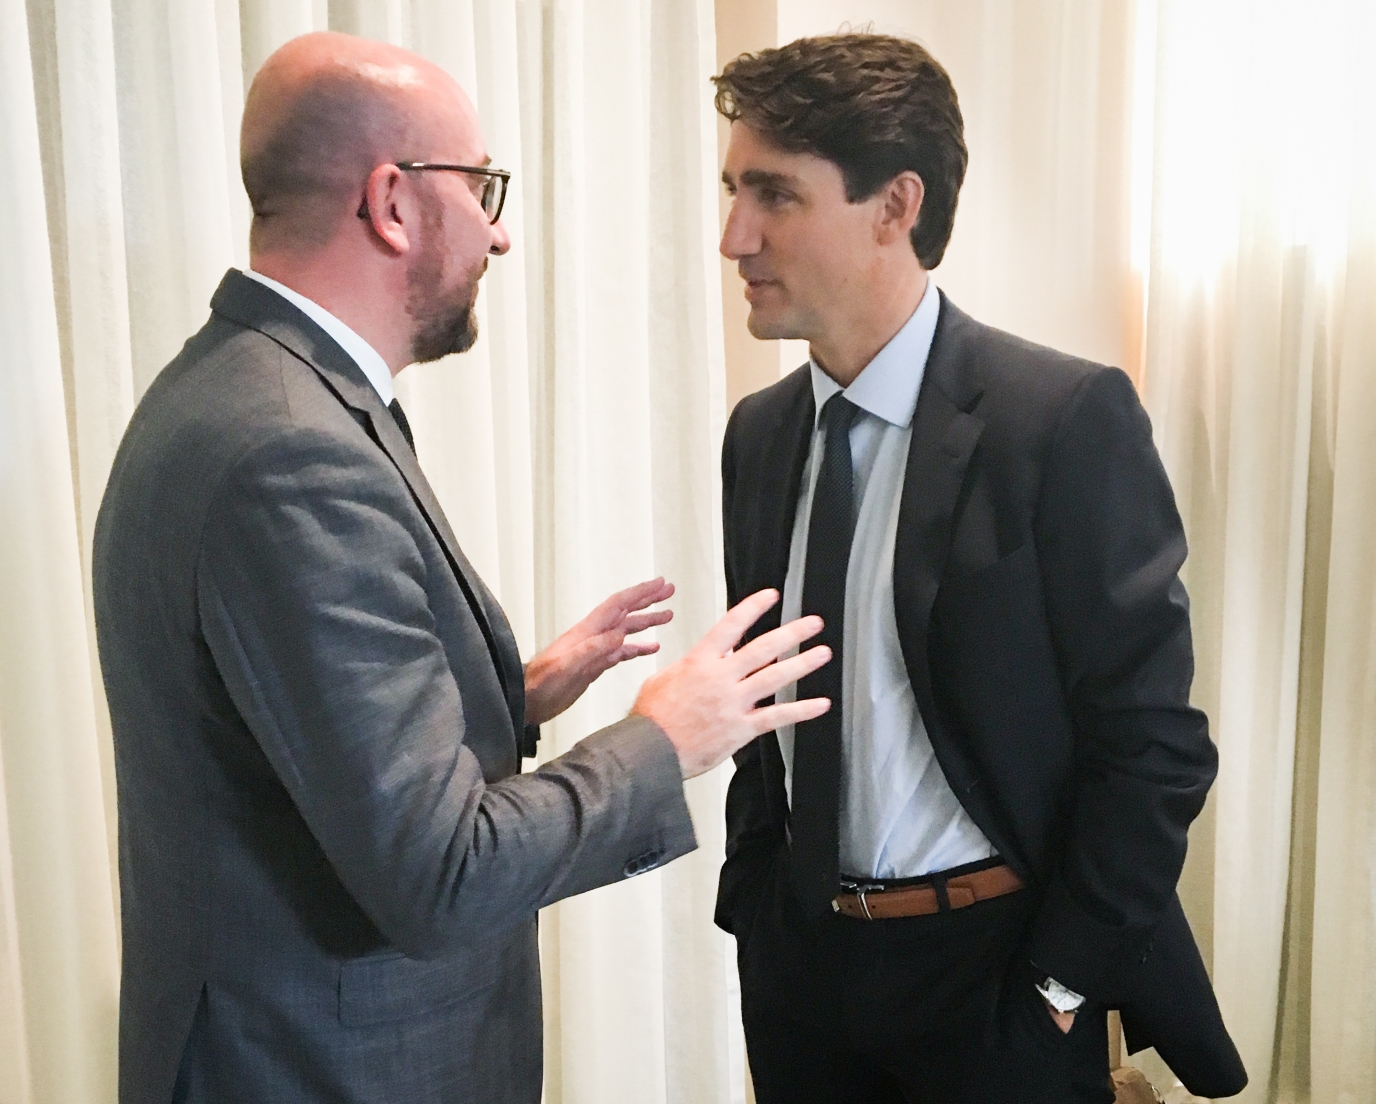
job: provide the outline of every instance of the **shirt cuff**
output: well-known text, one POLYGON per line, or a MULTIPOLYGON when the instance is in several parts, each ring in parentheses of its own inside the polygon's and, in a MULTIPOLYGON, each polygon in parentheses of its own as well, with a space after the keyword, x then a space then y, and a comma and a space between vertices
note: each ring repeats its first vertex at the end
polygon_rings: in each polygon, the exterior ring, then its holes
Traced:
POLYGON ((1084 1004, 1085 998, 1062 985, 1054 979, 1048 976, 1036 984, 1036 988, 1051 1006, 1061 1013, 1074 1013, 1084 1004))

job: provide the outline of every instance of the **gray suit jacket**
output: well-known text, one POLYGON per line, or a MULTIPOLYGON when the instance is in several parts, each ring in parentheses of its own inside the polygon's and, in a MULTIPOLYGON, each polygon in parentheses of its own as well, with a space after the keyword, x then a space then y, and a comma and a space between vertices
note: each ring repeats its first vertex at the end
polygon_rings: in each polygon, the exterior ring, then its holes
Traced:
POLYGON ((97 522, 93 568, 98 645, 113 724, 118 785, 123 938, 120 1044, 120 1104, 165 1104, 174 1098, 232 1103, 538 1101, 541 1087, 541 1012, 534 915, 550 902, 651 869, 695 846, 674 749, 656 725, 637 717, 612 725, 533 773, 519 774, 524 705, 520 658, 503 612, 466 560, 397 425, 355 363, 321 329, 275 292, 231 270, 212 299, 212 317, 150 386, 125 433, 97 522))

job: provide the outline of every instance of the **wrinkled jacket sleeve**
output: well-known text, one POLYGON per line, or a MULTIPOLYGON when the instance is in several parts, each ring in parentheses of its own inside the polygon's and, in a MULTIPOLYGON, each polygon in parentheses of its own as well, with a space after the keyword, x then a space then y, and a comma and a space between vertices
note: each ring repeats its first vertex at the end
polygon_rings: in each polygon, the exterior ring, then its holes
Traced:
POLYGON ((407 516, 418 515, 401 479, 384 477, 375 454, 323 433, 296 428, 249 449, 230 470, 211 502, 198 562, 197 593, 204 641, 238 711, 345 886, 385 936, 410 956, 436 955, 526 918, 544 905, 664 863, 696 846, 675 751, 663 732, 645 718, 630 718, 593 735, 537 770, 488 783, 465 739, 468 724, 460 685, 439 638, 427 596, 427 566, 407 516))
POLYGON ((1070 828, 1031 934, 1030 957, 1035 964, 1075 992, 1110 1003, 1115 999, 1119 970, 1142 955, 1152 931, 1170 905, 1185 857, 1187 828, 1201 809, 1218 762, 1203 713, 1189 705, 1193 660, 1188 601, 1178 573, 1187 553, 1184 533, 1168 480, 1152 442, 1150 424, 1129 379, 1117 369, 1087 375, 1067 406, 1051 445, 1037 511, 1036 540, 1051 627, 1076 742, 1077 772, 1070 828))

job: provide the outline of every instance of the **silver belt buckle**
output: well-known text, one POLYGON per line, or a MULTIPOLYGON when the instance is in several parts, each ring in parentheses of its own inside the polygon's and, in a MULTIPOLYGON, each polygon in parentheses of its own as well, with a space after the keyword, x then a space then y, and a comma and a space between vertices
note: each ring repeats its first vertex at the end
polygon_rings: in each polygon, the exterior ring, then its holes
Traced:
MULTIPOLYGON (((868 921, 874 919, 868 907, 867 898, 868 893, 882 893, 886 889, 883 885, 868 883, 859 883, 842 878, 841 883, 842 889, 855 894, 858 899, 865 917, 868 921)), ((834 909, 839 912, 839 903, 834 902, 834 909)))

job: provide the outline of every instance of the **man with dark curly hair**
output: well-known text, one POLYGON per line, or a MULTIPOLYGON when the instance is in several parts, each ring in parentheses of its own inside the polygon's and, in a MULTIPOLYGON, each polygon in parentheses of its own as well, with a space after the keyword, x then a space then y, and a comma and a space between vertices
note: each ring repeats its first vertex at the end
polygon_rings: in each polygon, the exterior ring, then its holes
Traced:
POLYGON ((820 614, 835 661, 799 682, 797 694, 840 701, 843 708, 763 736, 737 755, 716 921, 737 937, 747 1048, 761 1102, 1110 1102, 1106 1010, 1120 1008, 1130 1047, 1153 1045, 1194 1092, 1230 1096, 1247 1081, 1175 893, 1190 823, 1202 806, 1218 760, 1203 715, 1188 703, 1193 664, 1187 598, 1177 575, 1187 551, 1173 496, 1131 381, 1121 372, 1033 345, 973 321, 930 283, 948 242, 967 161, 961 114, 949 76, 921 45, 881 35, 848 34, 808 39, 733 60, 716 79, 718 109, 732 124, 723 180, 733 200, 720 251, 739 265, 755 337, 807 339, 811 361, 737 406, 723 448, 725 566, 730 601, 766 586, 783 590, 781 609, 758 624, 820 614))

